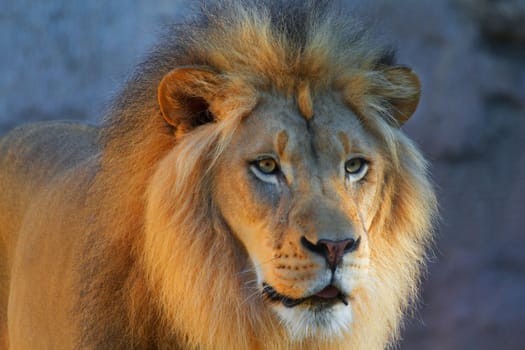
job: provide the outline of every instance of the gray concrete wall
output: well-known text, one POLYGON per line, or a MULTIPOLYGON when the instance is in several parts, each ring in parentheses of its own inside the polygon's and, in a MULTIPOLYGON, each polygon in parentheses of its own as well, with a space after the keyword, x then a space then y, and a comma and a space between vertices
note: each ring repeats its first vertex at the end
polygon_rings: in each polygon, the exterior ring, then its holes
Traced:
MULTIPOLYGON (((359 16, 370 18, 385 36, 397 44, 401 62, 411 66, 422 76, 423 96, 419 110, 406 126, 407 133, 415 139, 430 159, 440 201, 442 217, 435 258, 424 286, 422 307, 404 334, 403 349, 523 349, 525 342, 525 302, 525 238, 524 234, 525 218, 525 0, 382 0, 372 1, 358 0, 359 16)), ((72 119, 96 122, 114 93, 152 43, 162 25, 187 12, 182 0, 43 1, 17 0, 0 0, 0 134, 18 124, 37 120, 72 119)))

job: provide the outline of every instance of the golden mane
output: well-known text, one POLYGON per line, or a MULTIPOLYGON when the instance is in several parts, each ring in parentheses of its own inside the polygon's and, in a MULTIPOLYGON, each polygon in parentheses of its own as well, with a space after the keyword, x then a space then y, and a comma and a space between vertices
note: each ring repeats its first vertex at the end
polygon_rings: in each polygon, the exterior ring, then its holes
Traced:
MULTIPOLYGON (((86 260, 79 268, 82 289, 80 302, 84 328, 80 346, 119 349, 175 348, 182 343, 189 348, 252 349, 256 337, 270 349, 287 349, 286 336, 258 302, 244 302, 250 297, 241 290, 249 280, 241 273, 246 267, 246 253, 228 230, 210 197, 214 165, 240 123, 248 105, 256 103, 257 95, 270 92, 293 97, 299 86, 307 84, 312 95, 339 87, 347 104, 359 115, 365 128, 381 142, 390 167, 382 187, 384 201, 371 231, 371 278, 378 282, 367 291, 368 299, 355 306, 353 337, 345 343, 373 348, 396 341, 402 316, 416 295, 419 277, 431 235, 431 221, 437 204, 426 171, 426 163, 413 145, 399 130, 394 107, 384 96, 407 96, 416 92, 397 88, 382 74, 389 65, 390 50, 372 44, 367 33, 327 1, 290 2, 288 6, 232 1, 225 1, 203 7, 193 20, 173 27, 128 83, 113 105, 101 133, 100 168, 87 201, 88 207, 95 211, 85 252, 86 260), (157 98, 157 85, 171 69, 182 66, 205 66, 213 69, 229 83, 227 89, 240 94, 219 96, 228 107, 228 115, 221 122, 208 124, 180 138, 173 138, 174 129, 161 118, 157 98), (171 162, 172 173, 156 173, 160 162, 171 162), (166 305, 166 294, 179 296, 177 305, 166 305), (148 234, 149 228, 155 228, 156 235, 148 234)), ((305 342, 303 348, 308 349, 324 345, 305 342)))

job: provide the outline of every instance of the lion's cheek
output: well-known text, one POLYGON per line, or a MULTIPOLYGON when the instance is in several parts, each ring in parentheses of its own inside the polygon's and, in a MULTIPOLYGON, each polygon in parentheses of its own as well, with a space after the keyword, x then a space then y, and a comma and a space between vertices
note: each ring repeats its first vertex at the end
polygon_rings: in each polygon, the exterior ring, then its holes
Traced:
MULTIPOLYGON (((222 196, 221 201, 217 203, 221 214, 227 225, 229 232, 236 238, 246 251, 252 265, 258 273, 258 277, 260 277, 260 271, 258 267, 263 265, 271 259, 271 240, 266 233, 268 230, 263 220, 259 217, 257 205, 244 198, 246 196, 236 196, 236 199, 229 196, 222 196)), ((236 188, 237 192, 243 189, 236 188)))
POLYGON ((264 259, 264 253, 260 252, 266 252, 271 255, 273 237, 268 233, 272 231, 272 218, 275 214, 271 206, 266 201, 262 200, 245 174, 241 171, 231 172, 231 167, 227 165, 218 169, 218 174, 216 181, 214 195, 214 201, 232 234, 241 241, 251 256, 255 256, 264 259))

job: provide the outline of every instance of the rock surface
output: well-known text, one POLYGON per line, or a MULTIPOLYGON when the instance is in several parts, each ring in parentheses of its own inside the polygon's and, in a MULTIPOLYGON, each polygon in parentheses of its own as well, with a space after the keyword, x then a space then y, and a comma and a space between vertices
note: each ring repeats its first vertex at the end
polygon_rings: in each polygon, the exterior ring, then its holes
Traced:
MULTIPOLYGON (((356 14, 372 21, 386 37, 395 42, 399 49, 399 61, 413 67, 422 77, 423 96, 419 110, 406 127, 406 131, 421 147, 430 159, 440 202, 442 218, 436 243, 435 257, 424 285, 422 306, 413 320, 408 323, 400 349, 522 349, 525 342, 525 302, 525 237, 522 228, 525 224, 525 0, 417 0, 360 2, 356 6, 356 14)), ((0 9, 0 134, 18 124, 30 121, 56 119, 98 120, 110 98, 152 43, 162 25, 187 12, 182 1, 148 0, 96 2, 5 0, 0 9)))

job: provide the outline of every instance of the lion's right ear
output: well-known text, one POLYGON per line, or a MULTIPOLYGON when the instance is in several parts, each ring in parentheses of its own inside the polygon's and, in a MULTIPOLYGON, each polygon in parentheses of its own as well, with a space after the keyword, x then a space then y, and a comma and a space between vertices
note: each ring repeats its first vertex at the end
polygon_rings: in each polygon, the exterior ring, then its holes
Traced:
POLYGON ((178 133, 184 133, 204 124, 215 121, 215 117, 209 109, 212 100, 218 90, 221 80, 217 73, 209 69, 201 67, 181 67, 172 70, 163 77, 158 87, 158 101, 162 115, 168 124, 175 126, 178 133))
POLYGON ((387 98, 392 107, 393 111, 392 112, 399 125, 403 125, 414 113, 419 103, 421 92, 421 85, 418 75, 411 69, 404 66, 389 67, 384 72, 386 78, 389 83, 385 89, 381 92, 385 98, 387 98))

